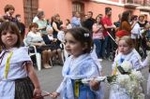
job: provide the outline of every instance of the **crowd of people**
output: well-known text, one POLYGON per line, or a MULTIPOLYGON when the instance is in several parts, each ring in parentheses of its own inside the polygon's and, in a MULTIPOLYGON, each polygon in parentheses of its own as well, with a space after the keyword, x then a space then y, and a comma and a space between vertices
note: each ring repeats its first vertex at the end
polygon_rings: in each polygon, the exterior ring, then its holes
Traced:
MULTIPOLYGON (((63 99, 104 99, 103 82, 93 79, 102 76, 102 67, 99 62, 105 59, 110 59, 113 61, 112 68, 112 75, 118 76, 116 75, 122 72, 117 68, 122 66, 124 61, 130 62, 132 66, 131 69, 135 70, 140 72, 144 67, 150 66, 150 54, 146 54, 149 49, 150 30, 149 32, 150 25, 149 22, 144 15, 135 15, 130 11, 125 11, 117 16, 120 18, 117 22, 112 23, 112 8, 108 7, 105 8, 105 15, 99 14, 93 19, 93 11, 88 11, 86 15, 82 19, 79 12, 75 12, 71 19, 67 19, 63 22, 61 19, 59 14, 54 14, 51 18, 46 20, 44 11, 41 9, 38 10, 37 15, 33 18, 33 22, 28 26, 28 31, 29 32, 25 33, 25 26, 21 20, 21 14, 16 14, 15 18, 13 14, 15 10, 14 6, 7 4, 4 9, 5 14, 0 19, 0 42, 1 46, 0 61, 0 99, 31 99, 35 97, 40 97, 42 92, 38 78, 34 70, 33 65, 34 59, 31 59, 28 53, 28 48, 24 46, 23 41, 25 40, 28 46, 33 45, 36 47, 38 53, 40 53, 42 57, 42 66, 47 69, 52 67, 50 63, 50 59, 55 62, 59 65, 63 66, 62 71, 62 75, 64 78, 59 86, 55 92, 50 93, 51 98, 56 99, 59 95, 63 99), (90 79, 88 83, 83 83, 81 79, 90 79)), ((112 85, 109 99, 143 99, 145 98, 139 98, 131 96, 123 87, 118 84, 114 84, 116 85, 112 85)), ((150 95, 150 73, 147 84, 147 94, 150 95)), ((142 83, 138 83, 141 87, 142 91, 142 83)))

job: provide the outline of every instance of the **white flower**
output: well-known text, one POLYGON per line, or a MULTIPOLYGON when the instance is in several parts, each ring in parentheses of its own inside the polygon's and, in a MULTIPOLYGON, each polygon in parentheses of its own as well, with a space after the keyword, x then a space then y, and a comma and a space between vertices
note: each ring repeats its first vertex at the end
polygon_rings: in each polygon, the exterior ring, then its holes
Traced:
POLYGON ((130 73, 131 78, 140 82, 141 82, 145 79, 144 78, 141 72, 140 71, 132 70, 131 75, 130 73))
POLYGON ((121 65, 121 66, 124 70, 126 72, 130 72, 132 68, 132 64, 128 61, 124 61, 121 65))
POLYGON ((145 99, 145 95, 142 93, 141 92, 138 96, 138 99, 145 99))
POLYGON ((144 94, 142 93, 143 91, 141 86, 141 82, 143 82, 144 78, 141 72, 140 71, 132 70, 132 64, 130 62, 126 61, 124 61, 121 65, 122 68, 118 68, 118 69, 120 72, 119 74, 118 72, 116 76, 115 74, 116 79, 110 81, 113 81, 115 85, 116 84, 117 84, 127 92, 131 97, 131 99, 144 99, 144 94), (125 73, 121 73, 121 71, 121 70, 123 71, 124 69, 124 72, 127 72, 125 73))
POLYGON ((130 79, 129 75, 121 75, 121 74, 117 76, 116 82, 120 84, 122 86, 129 82, 130 80, 130 79))

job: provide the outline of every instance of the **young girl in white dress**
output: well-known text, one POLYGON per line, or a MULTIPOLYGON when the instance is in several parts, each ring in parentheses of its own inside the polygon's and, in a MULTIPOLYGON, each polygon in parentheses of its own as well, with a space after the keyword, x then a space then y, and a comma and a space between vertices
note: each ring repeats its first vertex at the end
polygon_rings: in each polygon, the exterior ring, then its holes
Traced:
POLYGON ((149 52, 146 58, 142 63, 143 68, 149 66, 149 71, 147 83, 147 94, 150 98, 150 54, 149 52))
POLYGON ((1 24, 0 31, 0 44, 2 47, 2 51, 0 55, 0 99, 31 99, 35 96, 40 96, 41 94, 41 90, 39 82, 33 67, 33 65, 29 55, 28 54, 28 48, 22 47, 21 46, 21 40, 19 31, 15 23, 9 22, 5 22, 1 24))
POLYGON ((60 95, 61 97, 61 99, 102 99, 103 97, 103 93, 99 82, 95 81, 90 81, 89 83, 85 84, 81 82, 81 80, 87 78, 91 78, 95 77, 100 76, 99 66, 98 65, 95 61, 95 58, 92 57, 95 57, 91 55, 92 45, 92 39, 91 35, 88 30, 87 30, 83 28, 72 28, 67 31, 65 37, 65 48, 70 55, 66 60, 63 67, 62 74, 64 78, 60 85, 57 89, 56 92, 51 93, 51 97, 55 99, 56 97, 60 95))
MULTIPOLYGON (((119 52, 116 56, 112 65, 112 74, 114 75, 119 71, 116 71, 116 66, 122 66, 120 65, 124 62, 122 61, 129 61, 132 65, 132 69, 138 70, 142 67, 141 64, 141 60, 140 60, 138 55, 137 54, 136 52, 135 54, 134 47, 132 42, 132 38, 131 40, 130 36, 123 36, 123 37, 119 39, 118 44, 118 52, 119 52)), ((131 99, 130 95, 126 93, 128 92, 123 88, 122 89, 119 85, 115 84, 116 85, 112 85, 110 93, 110 98, 108 99, 131 99)))

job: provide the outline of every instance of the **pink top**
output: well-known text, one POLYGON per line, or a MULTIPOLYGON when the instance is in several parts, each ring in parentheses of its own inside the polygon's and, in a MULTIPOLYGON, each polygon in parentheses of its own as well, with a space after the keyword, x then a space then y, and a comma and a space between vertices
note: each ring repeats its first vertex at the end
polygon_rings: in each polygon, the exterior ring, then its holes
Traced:
POLYGON ((96 23, 92 25, 94 26, 92 27, 93 31, 93 39, 104 39, 103 32, 103 30, 102 25, 96 23))

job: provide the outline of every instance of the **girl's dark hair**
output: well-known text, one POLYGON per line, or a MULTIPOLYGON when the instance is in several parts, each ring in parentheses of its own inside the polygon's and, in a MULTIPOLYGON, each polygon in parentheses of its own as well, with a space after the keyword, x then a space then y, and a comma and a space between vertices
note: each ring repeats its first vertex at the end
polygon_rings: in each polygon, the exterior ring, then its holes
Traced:
POLYGON ((130 11, 124 11, 122 14, 121 22, 126 21, 128 22, 129 20, 130 11))
POLYGON ((69 29, 64 32, 69 33, 78 41, 84 46, 87 46, 87 49, 84 50, 84 53, 90 53, 93 48, 93 45, 92 36, 89 30, 86 29, 82 27, 79 27, 75 28, 69 29))
MULTIPOLYGON (((131 12, 129 11, 125 11, 122 13, 121 24, 124 20, 125 21, 129 24, 130 24, 129 21, 129 16, 131 12)), ((122 29, 122 25, 120 25, 119 29, 122 29)))
POLYGON ((8 32, 13 33, 17 35, 18 39, 15 45, 13 46, 16 47, 20 47, 22 43, 21 40, 20 33, 18 28, 16 24, 12 22, 8 21, 7 22, 3 22, 0 26, 0 45, 4 47, 5 49, 5 45, 2 41, 1 37, 3 32, 8 32))

